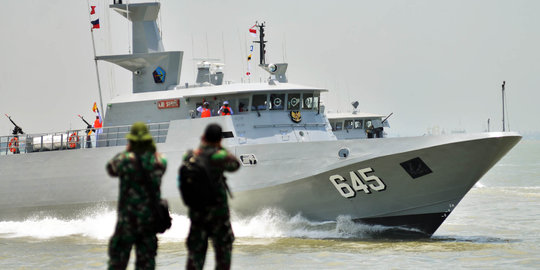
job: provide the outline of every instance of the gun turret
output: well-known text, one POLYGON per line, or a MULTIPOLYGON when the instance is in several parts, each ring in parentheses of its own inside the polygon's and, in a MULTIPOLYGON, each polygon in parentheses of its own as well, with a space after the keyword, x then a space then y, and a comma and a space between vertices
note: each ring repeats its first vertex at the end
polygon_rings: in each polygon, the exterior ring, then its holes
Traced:
POLYGON ((389 117, 393 115, 393 112, 389 114, 381 123, 382 123, 386 122, 389 117))
POLYGON ((77 116, 87 125, 86 130, 87 135, 91 135, 90 134, 92 131, 95 132, 95 129, 93 129, 91 124, 86 121, 83 116, 79 115, 77 116))
POLYGON ((21 127, 16 124, 11 118, 11 117, 6 114, 5 114, 6 116, 14 126, 14 128, 12 132, 13 135, 22 134, 20 135, 24 134, 24 133, 21 127))

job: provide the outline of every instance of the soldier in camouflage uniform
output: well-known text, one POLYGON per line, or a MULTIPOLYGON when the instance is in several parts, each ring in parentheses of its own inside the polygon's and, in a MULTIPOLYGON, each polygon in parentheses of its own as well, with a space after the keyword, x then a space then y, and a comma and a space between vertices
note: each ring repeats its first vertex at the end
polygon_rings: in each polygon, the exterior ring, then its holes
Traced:
MULTIPOLYGON (((231 227, 226 184, 220 185, 219 195, 216 204, 200 209, 189 209, 189 216, 191 223, 189 234, 186 244, 189 251, 186 269, 203 269, 208 245, 208 238, 212 238, 213 245, 216 255, 216 269, 230 269, 234 235, 231 227)), ((205 130, 200 147, 193 151, 189 151, 184 156, 183 160, 186 161, 193 155, 199 155, 203 153, 210 157, 210 170, 214 170, 212 174, 218 174, 223 175, 224 171, 234 172, 239 168, 240 164, 236 157, 221 146, 222 130, 220 126, 216 124, 210 124, 205 130)))
POLYGON ((151 228, 153 218, 150 206, 150 199, 148 186, 141 181, 147 181, 145 174, 141 171, 141 167, 146 170, 151 180, 151 186, 156 198, 160 200, 160 191, 161 179, 166 169, 166 160, 161 154, 157 153, 155 145, 146 125, 142 122, 138 122, 132 125, 131 132, 127 135, 128 143, 127 150, 120 153, 107 163, 106 169, 111 176, 119 176, 120 180, 117 222, 115 231, 109 242, 109 269, 126 269, 128 263, 132 245, 136 245, 136 269, 154 269, 157 250, 157 240, 156 233, 151 228), (141 164, 136 160, 140 158, 141 164))

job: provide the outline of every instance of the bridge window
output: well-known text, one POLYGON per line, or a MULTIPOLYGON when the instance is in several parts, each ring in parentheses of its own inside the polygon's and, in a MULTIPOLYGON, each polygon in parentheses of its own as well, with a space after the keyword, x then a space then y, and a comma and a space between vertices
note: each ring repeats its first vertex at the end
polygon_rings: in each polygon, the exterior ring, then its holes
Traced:
POLYGON ((251 110, 253 111, 262 110, 266 110, 268 102, 267 101, 267 95, 265 94, 255 94, 257 95, 253 95, 251 110))
POLYGON ((348 129, 353 129, 353 120, 345 120, 345 127, 348 131, 348 129))
POLYGON ((303 96, 302 105, 302 109, 312 109, 314 104, 314 100, 313 95, 312 93, 304 93, 303 96))
POLYGON ((301 99, 301 95, 298 93, 291 93, 293 94, 288 94, 287 110, 299 110, 300 108, 301 99))
POLYGON ((247 112, 248 110, 249 99, 247 98, 239 98, 238 101, 238 110, 236 110, 240 113, 247 112))
POLYGON ((285 95, 286 94, 270 94, 270 110, 282 110, 284 109, 285 95))
POLYGON ((313 97, 313 109, 315 110, 319 110, 319 95, 317 94, 316 93, 313 97))
POLYGON ((354 122, 354 129, 362 129, 363 123, 363 121, 358 119, 355 119, 354 122))
POLYGON ((338 131, 343 129, 343 122, 339 121, 341 122, 336 122, 335 125, 335 130, 338 131))

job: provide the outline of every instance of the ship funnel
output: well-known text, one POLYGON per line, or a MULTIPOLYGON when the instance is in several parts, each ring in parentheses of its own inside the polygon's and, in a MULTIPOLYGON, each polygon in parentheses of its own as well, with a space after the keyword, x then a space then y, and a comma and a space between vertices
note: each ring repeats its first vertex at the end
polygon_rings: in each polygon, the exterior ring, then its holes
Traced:
POLYGON ((97 56, 96 59, 110 62, 118 65, 132 72, 133 93, 160 91, 172 89, 179 84, 181 72, 181 67, 183 55, 183 51, 164 51, 162 41, 156 21, 160 7, 160 3, 139 3, 135 4, 114 4, 109 6, 133 23, 132 34, 133 53, 125 55, 97 56))

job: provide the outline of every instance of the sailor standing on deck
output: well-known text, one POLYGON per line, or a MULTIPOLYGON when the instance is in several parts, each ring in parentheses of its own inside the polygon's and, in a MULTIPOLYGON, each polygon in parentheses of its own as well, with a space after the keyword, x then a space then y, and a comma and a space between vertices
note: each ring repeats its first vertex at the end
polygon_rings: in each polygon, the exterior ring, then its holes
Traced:
POLYGON ((228 101, 224 101, 223 104, 218 111, 218 115, 219 114, 223 116, 226 115, 232 115, 233 113, 232 109, 229 105, 229 103, 228 101))
POLYGON ((200 105, 197 109, 198 112, 201 113, 201 118, 211 117, 211 112, 209 108, 209 104, 206 100, 201 107, 200 105))
POLYGON ((98 146, 99 138, 99 133, 100 135, 103 131, 102 128, 103 124, 103 120, 100 113, 98 108, 97 107, 96 103, 94 103, 93 110, 96 114, 96 119, 94 122, 93 128, 95 132, 95 138, 94 147, 96 147, 98 146))

